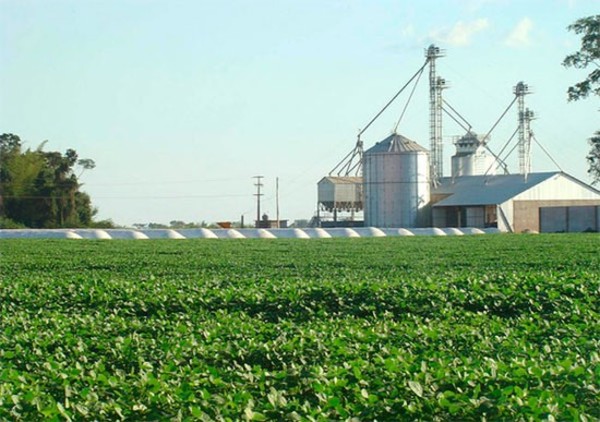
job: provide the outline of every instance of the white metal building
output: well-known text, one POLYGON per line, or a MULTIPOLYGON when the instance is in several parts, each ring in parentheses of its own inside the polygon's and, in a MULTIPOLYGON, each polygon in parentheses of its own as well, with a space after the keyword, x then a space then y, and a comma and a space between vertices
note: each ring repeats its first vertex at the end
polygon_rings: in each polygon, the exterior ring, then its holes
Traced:
POLYGON ((362 177, 340 176, 327 176, 318 181, 318 202, 328 211, 333 211, 334 209, 343 210, 348 210, 361 211, 363 207, 363 199, 362 190, 363 188, 362 177))
POLYGON ((489 155, 486 150, 481 139, 474 133, 469 131, 468 133, 457 139, 454 143, 456 147, 456 152, 451 158, 451 173, 452 177, 456 177, 474 175, 482 175, 486 174, 491 175, 495 174, 498 166, 493 156, 489 155))
POLYGON ((530 173, 526 178, 522 175, 465 176, 454 178, 442 178, 439 186, 432 188, 431 196, 432 202, 432 222, 434 227, 498 227, 501 231, 520 232, 527 230, 540 231, 540 219, 541 209, 547 207, 576 206, 587 206, 600 205, 600 191, 563 172, 548 172, 544 173, 530 173))

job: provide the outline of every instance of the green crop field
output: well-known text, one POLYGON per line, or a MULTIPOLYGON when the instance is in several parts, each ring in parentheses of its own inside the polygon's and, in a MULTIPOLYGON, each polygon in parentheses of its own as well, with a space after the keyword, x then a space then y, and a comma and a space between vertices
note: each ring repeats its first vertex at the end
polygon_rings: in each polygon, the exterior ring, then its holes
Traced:
POLYGON ((589 421, 600 420, 600 236, 563 234, 306 240, 181 240, 124 241, 0 240, 0 420, 7 420, 402 420, 548 420, 589 421))

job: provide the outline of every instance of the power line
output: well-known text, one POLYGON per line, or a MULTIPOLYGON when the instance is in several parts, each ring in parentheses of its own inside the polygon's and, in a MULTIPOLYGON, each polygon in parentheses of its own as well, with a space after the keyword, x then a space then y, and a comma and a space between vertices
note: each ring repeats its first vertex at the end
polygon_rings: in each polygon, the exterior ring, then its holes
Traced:
POLYGON ((89 183, 85 183, 86 186, 116 186, 141 185, 150 184, 154 185, 163 184, 173 184, 196 183, 225 182, 238 181, 242 178, 220 178, 218 179, 190 179, 184 180, 162 181, 149 181, 127 182, 119 182, 89 183))
MULTIPOLYGON (((98 196, 94 195, 93 199, 178 199, 201 198, 224 198, 243 197, 247 197, 247 194, 227 194, 223 195, 182 195, 160 196, 98 196)), ((24 196, 16 195, 3 195, 3 198, 18 199, 64 199, 69 197, 67 196, 51 196, 29 195, 24 196)))
MULTIPOLYGON (((87 183, 78 183, 82 186, 90 187, 111 186, 125 186, 148 185, 182 184, 190 183, 233 182, 243 180, 240 178, 222 178, 218 179, 193 179, 173 181, 151 181, 125 182, 109 182, 93 183, 95 182, 87 183)), ((17 186, 21 188, 35 187, 35 180, 26 183, 21 183, 15 184, 14 182, 10 182, 12 186, 17 186)))

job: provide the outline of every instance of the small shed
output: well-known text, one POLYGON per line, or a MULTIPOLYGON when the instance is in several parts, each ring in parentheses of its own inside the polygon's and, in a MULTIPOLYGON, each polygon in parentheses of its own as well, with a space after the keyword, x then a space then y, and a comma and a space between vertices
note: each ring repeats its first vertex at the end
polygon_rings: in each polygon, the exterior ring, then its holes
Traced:
POLYGON ((344 176, 327 176, 318 181, 318 202, 322 205, 324 209, 331 212, 335 210, 344 211, 361 211, 363 208, 363 181, 362 177, 344 176))

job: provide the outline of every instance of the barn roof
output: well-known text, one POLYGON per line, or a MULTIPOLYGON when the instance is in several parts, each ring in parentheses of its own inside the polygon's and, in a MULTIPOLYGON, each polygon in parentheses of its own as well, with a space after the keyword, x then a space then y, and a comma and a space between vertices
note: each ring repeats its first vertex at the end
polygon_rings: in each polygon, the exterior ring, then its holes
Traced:
POLYGON ((558 172, 543 172, 541 173, 530 173, 525 181, 522 174, 500 175, 493 175, 465 176, 454 178, 441 178, 439 186, 432 189, 431 195, 449 195, 448 197, 434 204, 433 207, 454 206, 470 206, 500 204, 557 175, 564 173, 558 172))
POLYGON ((321 179, 321 181, 317 182, 320 184, 325 181, 335 184, 362 184, 364 178, 360 177, 348 176, 327 176, 321 179))

